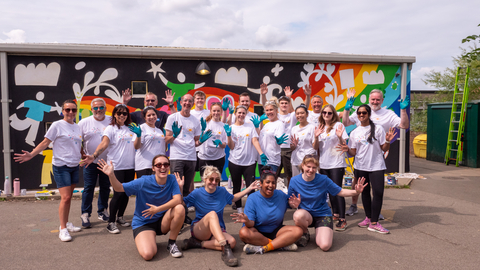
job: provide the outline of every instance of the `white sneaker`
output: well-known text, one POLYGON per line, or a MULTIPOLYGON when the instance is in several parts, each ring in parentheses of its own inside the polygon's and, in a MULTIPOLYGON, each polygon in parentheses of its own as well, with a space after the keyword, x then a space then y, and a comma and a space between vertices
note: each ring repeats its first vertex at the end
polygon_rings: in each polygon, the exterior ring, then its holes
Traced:
POLYGON ((190 206, 189 208, 188 206, 188 212, 195 212, 195 210, 196 210, 194 206, 190 206))
POLYGON ((237 209, 237 213, 241 213, 239 214, 243 213, 243 208, 242 207, 238 207, 237 209))
POLYGON ((66 227, 69 232, 77 232, 81 231, 81 228, 79 227, 74 226, 71 222, 67 222, 66 227))
POLYGON ((124 227, 129 227, 131 224, 130 223, 125 221, 124 217, 122 216, 123 217, 118 217, 116 221, 119 224, 124 227))
POLYGON ((72 238, 69 233, 67 229, 67 228, 63 229, 60 229, 59 236, 60 240, 64 242, 67 242, 72 240, 72 238))

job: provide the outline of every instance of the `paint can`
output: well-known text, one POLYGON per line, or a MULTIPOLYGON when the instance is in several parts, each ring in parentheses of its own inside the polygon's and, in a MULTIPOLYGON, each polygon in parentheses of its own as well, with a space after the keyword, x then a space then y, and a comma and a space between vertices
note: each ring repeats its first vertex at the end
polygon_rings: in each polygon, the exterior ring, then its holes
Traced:
POLYGON ((352 177, 346 177, 344 178, 345 182, 345 186, 350 186, 351 188, 352 184, 352 177))
POLYGON ((388 176, 387 179, 387 184, 390 185, 396 185, 397 183, 396 178, 393 176, 388 176))

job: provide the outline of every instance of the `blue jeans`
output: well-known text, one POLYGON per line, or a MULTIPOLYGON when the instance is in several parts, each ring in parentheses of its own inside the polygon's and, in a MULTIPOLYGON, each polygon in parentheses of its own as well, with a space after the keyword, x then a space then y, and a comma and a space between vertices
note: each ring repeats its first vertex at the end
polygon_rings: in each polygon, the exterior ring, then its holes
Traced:
POLYGON ((81 208, 82 214, 87 212, 90 216, 92 212, 92 204, 96 183, 98 177, 99 183, 99 187, 100 189, 98 199, 98 206, 97 213, 103 212, 103 210, 108 208, 108 203, 110 191, 110 184, 108 176, 106 175, 98 169, 98 164, 92 163, 87 167, 83 169, 84 186, 84 190, 82 196, 82 203, 81 208))

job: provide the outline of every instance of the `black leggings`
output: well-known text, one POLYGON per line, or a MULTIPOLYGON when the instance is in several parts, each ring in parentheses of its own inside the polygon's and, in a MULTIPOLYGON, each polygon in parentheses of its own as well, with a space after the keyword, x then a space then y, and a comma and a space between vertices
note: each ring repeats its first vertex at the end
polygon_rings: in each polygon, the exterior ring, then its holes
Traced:
MULTIPOLYGON (((225 163, 225 157, 222 157, 222 158, 215 160, 204 160, 200 159, 199 162, 199 164, 200 176, 203 177, 204 167, 205 166, 210 165, 215 167, 219 170, 220 174, 220 179, 222 174, 225 163)), ((220 186, 220 182, 218 185, 220 186)))
MULTIPOLYGON (((228 165, 233 185, 233 194, 235 194, 241 191, 242 179, 242 174, 245 181, 246 187, 249 187, 255 180, 255 173, 256 163, 248 166, 243 166, 237 165, 229 161, 229 165, 228 165)), ((242 201, 241 199, 235 202, 235 203, 237 207, 242 207, 242 201)), ((253 191, 248 194, 255 192, 253 191)))
MULTIPOLYGON (((111 199, 109 208, 110 212, 109 222, 115 222, 117 217, 123 217, 126 208, 128 204, 129 198, 124 192, 120 192, 114 191, 113 199, 111 199)), ((125 183, 129 182, 133 180, 135 175, 135 169, 129 169, 127 170, 114 170, 115 177, 116 177, 120 183, 125 183)))
MULTIPOLYGON (((345 198, 340 196, 334 196, 330 194, 329 195, 333 214, 339 214, 339 218, 345 219, 345 210, 346 206, 345 202, 345 198)), ((328 177, 336 184, 340 187, 342 187, 343 177, 345 172, 345 168, 335 168, 331 169, 322 169, 320 170, 320 174, 326 175, 328 177)))
POLYGON ((139 178, 145 175, 152 175, 153 172, 151 168, 149 169, 145 169, 137 171, 135 171, 137 178, 139 178))
POLYGON ((371 222, 377 222, 382 206, 383 202, 384 186, 384 170, 368 172, 368 171, 355 170, 355 177, 357 178, 357 182, 360 177, 365 177, 365 183, 369 183, 364 189, 362 193, 362 201, 365 211, 367 217, 370 218, 371 222), (373 198, 372 200, 370 192, 371 188, 373 192, 373 198))

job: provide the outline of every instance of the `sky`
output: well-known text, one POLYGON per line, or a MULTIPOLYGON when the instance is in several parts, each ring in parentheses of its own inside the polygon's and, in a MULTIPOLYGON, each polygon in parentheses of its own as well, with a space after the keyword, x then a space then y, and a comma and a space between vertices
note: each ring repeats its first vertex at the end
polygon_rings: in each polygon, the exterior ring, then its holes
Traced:
POLYGON ((432 70, 440 71, 453 66, 452 58, 461 54, 461 48, 469 48, 460 41, 469 35, 480 34, 480 0, 458 0, 454 1, 438 0, 405 0, 401 1, 359 0, 330 1, 320 0, 245 0, 241 1, 221 0, 91 0, 74 1, 54 0, 30 1, 20 0, 0 0, 0 43, 68 43, 183 47, 267 50, 324 53, 411 56, 417 57, 411 72, 411 90, 426 90, 435 88, 423 83, 424 75, 432 70))

